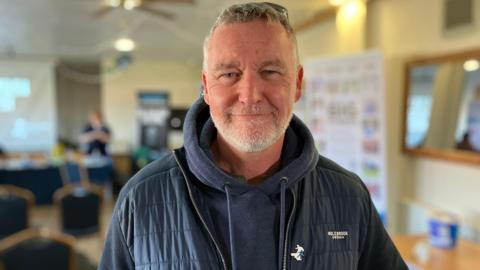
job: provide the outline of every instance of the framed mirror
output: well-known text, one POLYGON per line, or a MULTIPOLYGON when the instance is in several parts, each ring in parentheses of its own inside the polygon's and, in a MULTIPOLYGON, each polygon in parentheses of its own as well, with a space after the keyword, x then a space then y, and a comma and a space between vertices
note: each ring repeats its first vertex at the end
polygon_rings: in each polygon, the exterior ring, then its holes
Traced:
POLYGON ((471 163, 480 164, 480 49, 415 59, 406 63, 405 69, 405 87, 403 133, 403 150, 411 154, 471 163))

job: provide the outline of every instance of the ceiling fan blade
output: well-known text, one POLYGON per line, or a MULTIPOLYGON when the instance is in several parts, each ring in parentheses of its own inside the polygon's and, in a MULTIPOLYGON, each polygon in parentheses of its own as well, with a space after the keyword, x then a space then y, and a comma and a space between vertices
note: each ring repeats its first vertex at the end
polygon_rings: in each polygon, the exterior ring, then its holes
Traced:
POLYGON ((93 16, 97 18, 104 15, 109 12, 113 10, 114 7, 109 6, 105 6, 100 8, 94 12, 93 16))
POLYGON ((171 20, 174 18, 174 14, 164 11, 156 9, 154 9, 150 7, 145 4, 143 4, 139 6, 138 5, 137 9, 151 13, 158 16, 163 17, 167 19, 171 20))
POLYGON ((144 0, 141 2, 148 3, 162 3, 185 4, 194 4, 195 2, 195 0, 144 0))

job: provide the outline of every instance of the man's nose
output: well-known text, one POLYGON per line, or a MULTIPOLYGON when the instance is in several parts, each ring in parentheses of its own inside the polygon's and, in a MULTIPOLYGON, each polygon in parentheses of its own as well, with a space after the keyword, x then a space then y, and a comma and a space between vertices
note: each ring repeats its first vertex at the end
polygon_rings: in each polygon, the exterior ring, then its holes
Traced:
POLYGON ((259 78, 253 74, 247 72, 241 77, 240 86, 238 90, 238 98, 239 102, 246 104, 254 104, 259 102, 262 100, 263 96, 261 88, 261 84, 259 78))

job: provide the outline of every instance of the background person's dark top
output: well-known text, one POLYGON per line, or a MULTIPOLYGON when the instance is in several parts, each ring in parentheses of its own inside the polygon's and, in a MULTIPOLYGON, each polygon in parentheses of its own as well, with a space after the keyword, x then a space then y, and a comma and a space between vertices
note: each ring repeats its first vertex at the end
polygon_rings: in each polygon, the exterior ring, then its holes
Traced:
MULTIPOLYGON (((87 146, 87 154, 91 154, 97 151, 99 153, 103 156, 107 156, 106 147, 107 144, 97 139, 88 142, 87 146)), ((94 131, 95 129, 89 124, 87 124, 83 130, 83 134, 94 131)), ((104 132, 109 135, 110 135, 110 130, 104 125, 100 126, 100 130, 104 132)))

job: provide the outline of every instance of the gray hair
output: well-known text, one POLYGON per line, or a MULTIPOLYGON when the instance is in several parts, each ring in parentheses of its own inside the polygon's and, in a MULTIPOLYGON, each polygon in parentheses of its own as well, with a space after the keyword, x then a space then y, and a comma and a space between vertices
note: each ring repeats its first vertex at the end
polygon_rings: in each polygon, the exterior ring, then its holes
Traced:
POLYGON ((294 31, 288 20, 287 10, 281 6, 277 4, 265 2, 258 3, 252 2, 253 3, 236 4, 226 8, 220 13, 205 39, 203 45, 203 69, 206 70, 208 58, 208 48, 210 39, 214 31, 221 25, 250 22, 257 20, 261 20, 270 23, 280 23, 286 31, 288 36, 291 40, 293 44, 297 65, 299 61, 298 49, 297 42, 294 31))

